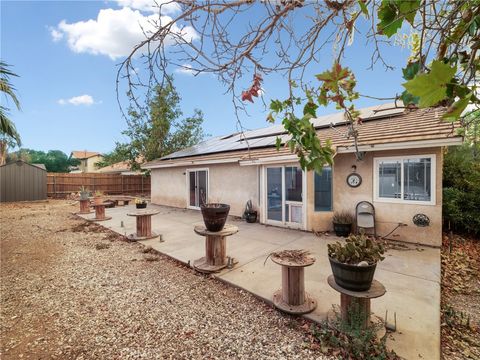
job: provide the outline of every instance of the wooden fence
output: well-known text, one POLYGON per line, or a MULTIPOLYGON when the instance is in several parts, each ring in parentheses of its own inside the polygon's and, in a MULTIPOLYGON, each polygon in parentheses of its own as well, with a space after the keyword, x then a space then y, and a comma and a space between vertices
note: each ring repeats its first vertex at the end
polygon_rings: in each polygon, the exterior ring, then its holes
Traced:
POLYGON ((49 197, 62 198, 72 193, 77 193, 82 185, 91 192, 100 191, 106 194, 150 195, 150 176, 140 175, 101 174, 97 173, 48 173, 47 178, 47 193, 49 197))

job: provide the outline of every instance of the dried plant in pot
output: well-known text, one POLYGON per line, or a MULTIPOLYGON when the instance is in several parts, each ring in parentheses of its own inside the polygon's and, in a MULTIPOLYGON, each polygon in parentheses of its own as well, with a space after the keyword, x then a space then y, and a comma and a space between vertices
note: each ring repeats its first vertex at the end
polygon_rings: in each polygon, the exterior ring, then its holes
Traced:
POLYGON ((135 204, 137 209, 143 209, 147 207, 147 201, 145 199, 141 198, 136 198, 135 200, 135 204))
POLYGON ((245 219, 247 223, 256 223, 257 219, 258 213, 257 211, 253 209, 253 205, 251 200, 248 200, 243 216, 245 219))
POLYGON ((361 234, 359 235, 350 235, 344 244, 337 242, 333 244, 328 244, 328 254, 335 282, 340 286, 346 289, 354 291, 366 291, 370 289, 373 279, 377 263, 385 259, 383 256, 385 250, 382 244, 376 242, 374 238, 361 234))
POLYGON ((354 217, 352 213, 347 211, 339 211, 334 213, 332 221, 335 233, 338 236, 346 237, 350 234, 352 229, 352 225, 354 221, 354 217))
POLYGON ((215 232, 221 231, 223 229, 227 219, 230 208, 230 205, 219 203, 207 203, 201 205, 201 210, 204 222, 206 227, 208 231, 215 232))
POLYGON ((103 195, 105 194, 101 191, 95 191, 94 196, 94 203, 95 205, 102 204, 103 200, 103 195))
POLYGON ((80 200, 88 200, 90 193, 90 192, 87 187, 81 186, 79 190, 80 200))

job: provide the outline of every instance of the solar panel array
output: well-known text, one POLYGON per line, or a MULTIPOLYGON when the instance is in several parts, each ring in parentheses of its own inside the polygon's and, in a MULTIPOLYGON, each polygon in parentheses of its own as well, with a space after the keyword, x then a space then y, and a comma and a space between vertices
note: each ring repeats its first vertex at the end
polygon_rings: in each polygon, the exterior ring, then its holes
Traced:
MULTIPOLYGON (((274 146, 276 142, 277 136, 281 138, 283 143, 289 139, 289 135, 287 135, 283 125, 274 125, 269 127, 246 131, 242 133, 234 133, 229 135, 213 137, 196 145, 165 156, 160 160, 165 160, 193 156, 222 152, 274 146)), ((394 116, 403 113, 404 108, 396 108, 393 103, 389 103, 366 108, 360 109, 360 117, 365 121, 394 116)), ((335 113, 312 119, 312 124, 318 129, 328 127, 332 125, 340 125, 345 123, 344 113, 335 113)))

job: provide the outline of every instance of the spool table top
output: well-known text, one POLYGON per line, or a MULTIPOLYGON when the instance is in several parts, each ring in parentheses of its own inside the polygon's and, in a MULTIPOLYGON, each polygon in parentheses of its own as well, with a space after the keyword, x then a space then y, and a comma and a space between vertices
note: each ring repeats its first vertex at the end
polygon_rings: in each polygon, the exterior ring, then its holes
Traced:
POLYGON ((202 236, 212 235, 215 236, 229 236, 234 234, 238 232, 238 227, 234 225, 226 224, 222 230, 217 232, 212 232, 206 229, 205 225, 203 224, 197 224, 199 225, 195 225, 194 230, 195 233, 202 236))
POLYGON ((282 266, 293 267, 305 267, 313 265, 315 263, 316 259, 310 256, 307 256, 303 259, 306 261, 301 262, 293 261, 290 259, 281 258, 274 253, 271 256, 272 261, 277 264, 282 266))
POLYGON ((376 280, 372 280, 372 285, 370 289, 366 291, 354 291, 346 289, 338 285, 335 281, 333 275, 330 275, 327 280, 328 284, 334 289, 342 294, 343 294, 357 298, 364 298, 368 299, 373 298, 377 298, 382 296, 387 292, 383 284, 376 280))
POLYGON ((148 209, 144 210, 140 209, 141 210, 136 210, 135 212, 131 212, 127 213, 127 216, 132 216, 136 217, 141 216, 151 216, 159 214, 161 212, 158 210, 154 210, 148 209))

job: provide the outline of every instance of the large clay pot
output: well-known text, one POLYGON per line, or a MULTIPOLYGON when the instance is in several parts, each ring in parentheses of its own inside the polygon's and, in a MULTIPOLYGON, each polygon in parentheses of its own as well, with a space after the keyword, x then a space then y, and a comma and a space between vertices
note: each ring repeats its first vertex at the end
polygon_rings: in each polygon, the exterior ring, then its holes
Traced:
POLYGON ((201 206, 201 210, 204 222, 207 229, 212 232, 217 232, 222 230, 226 222, 228 214, 230 209, 230 205, 217 203, 210 203, 201 206))
POLYGON ((103 202, 103 197, 101 196, 94 196, 94 204, 97 205, 102 204, 103 202))
POLYGON ((329 257, 329 259, 335 281, 338 285, 346 289, 354 291, 366 291, 370 289, 373 280, 376 267, 376 264, 364 266, 359 266, 350 264, 346 264, 339 262, 333 258, 329 257))

